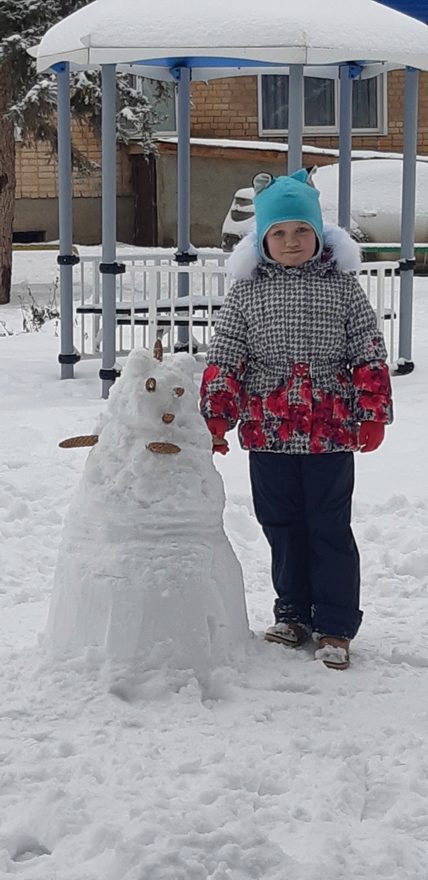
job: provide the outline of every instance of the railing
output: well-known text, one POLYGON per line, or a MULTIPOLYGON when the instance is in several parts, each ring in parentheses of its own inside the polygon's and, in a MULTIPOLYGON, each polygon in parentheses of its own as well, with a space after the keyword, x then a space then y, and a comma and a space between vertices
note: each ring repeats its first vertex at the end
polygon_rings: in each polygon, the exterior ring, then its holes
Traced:
MULTIPOLYGON (((156 337, 162 337, 165 351, 173 351, 184 347, 190 351, 205 351, 214 329, 216 316, 229 289, 230 281, 225 264, 228 255, 219 250, 199 251, 197 262, 187 266, 179 266, 173 259, 173 250, 155 254, 151 251, 134 254, 118 254, 118 261, 125 263, 128 271, 118 276, 116 310, 117 339, 116 348, 117 357, 125 356, 135 347, 151 348, 156 337), (188 280, 188 292, 186 296, 178 296, 178 277, 183 274, 188 280)), ((76 313, 76 344, 82 358, 97 358, 101 356, 102 338, 102 302, 99 269, 101 256, 81 256, 79 302, 76 313)), ((397 261, 363 263, 359 279, 376 311, 378 326, 384 332, 390 363, 397 358, 398 326, 398 285, 396 281, 397 261)))
MULTIPOLYGON (((151 317, 149 334, 149 312, 159 311, 158 329, 167 334, 166 345, 173 351, 174 335, 180 326, 191 326, 190 337, 193 327, 199 327, 196 343, 199 350, 204 350, 207 346, 213 325, 213 315, 220 307, 228 290, 227 273, 224 265, 229 255, 218 249, 198 251, 198 261, 187 266, 179 266, 173 259, 174 251, 165 251, 159 254, 149 251, 136 254, 118 254, 116 259, 126 265, 126 272, 118 276, 116 306, 117 340, 117 356, 124 356, 135 347, 150 347, 149 335, 153 334, 153 321, 151 317), (178 275, 188 276, 189 281, 190 313, 188 297, 178 298, 178 275), (175 307, 176 303, 180 307, 177 314, 175 307), (193 308, 199 313, 194 316, 193 308)), ((102 302, 99 266, 102 261, 101 255, 81 255, 79 294, 76 312, 76 345, 83 359, 101 357, 102 335, 102 302)))
MULTIPOLYGON (((398 259, 401 252, 401 243, 393 242, 363 242, 360 243, 362 254, 373 254, 377 255, 386 253, 390 255, 394 254, 398 259)), ((424 263, 428 255, 428 243, 420 242, 415 242, 414 247, 414 252, 417 257, 424 256, 424 263)))
POLYGON ((399 288, 396 275, 398 267, 397 261, 376 261, 363 263, 359 279, 376 313, 378 326, 384 335, 388 356, 388 362, 393 363, 398 357, 398 333, 399 311, 399 288))

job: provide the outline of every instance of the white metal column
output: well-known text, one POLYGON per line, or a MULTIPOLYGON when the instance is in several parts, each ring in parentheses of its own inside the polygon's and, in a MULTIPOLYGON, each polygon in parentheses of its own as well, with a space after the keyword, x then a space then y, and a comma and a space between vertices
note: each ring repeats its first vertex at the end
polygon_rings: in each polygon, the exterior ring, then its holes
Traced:
POLYGON ((58 261, 60 272, 60 345, 61 349, 58 359, 61 366, 61 379, 74 378, 74 364, 80 360, 80 355, 74 350, 73 331, 73 265, 79 262, 79 258, 72 253, 73 236, 72 211, 72 171, 71 148, 70 74, 69 63, 62 63, 55 67, 57 76, 58 146, 58 180, 59 202, 59 252, 58 261))
POLYGON ((339 226, 349 230, 351 222, 351 169, 352 147, 352 98, 353 82, 350 64, 346 64, 340 67, 340 111, 339 134, 339 185, 338 218, 339 226))
POLYGON ((102 65, 102 261, 100 265, 100 271, 102 275, 102 367, 100 374, 102 385, 102 397, 107 399, 110 388, 118 374, 115 366, 116 358, 116 275, 125 269, 116 263, 116 93, 116 66, 112 64, 102 65))
POLYGON ((413 286, 414 278, 415 255, 414 251, 415 231, 416 184, 418 109, 419 71, 408 67, 405 76, 404 113, 403 183, 402 193, 401 249, 400 260, 400 315, 399 338, 399 359, 396 369, 397 373, 405 374, 411 372, 414 368, 412 357, 413 286))
POLYGON ((289 66, 289 110, 288 133, 288 154, 287 173, 290 175, 302 167, 302 151, 304 119, 304 70, 303 65, 294 64, 289 66))

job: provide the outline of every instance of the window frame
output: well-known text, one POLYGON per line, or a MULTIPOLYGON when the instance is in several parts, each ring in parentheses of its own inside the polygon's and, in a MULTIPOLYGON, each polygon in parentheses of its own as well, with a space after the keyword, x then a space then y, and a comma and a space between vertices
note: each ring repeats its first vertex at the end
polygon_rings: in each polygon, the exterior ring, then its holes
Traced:
MULTIPOLYGON (((175 130, 169 129, 165 130, 153 129, 153 137, 176 137, 178 133, 177 130, 178 106, 177 101, 178 96, 175 81, 170 83, 174 88, 174 104, 175 126, 175 130)), ((150 77, 146 77, 142 74, 132 74, 134 81, 134 88, 140 93, 144 95, 142 79, 151 79, 150 77)))
MULTIPOLYGON (((378 125, 374 128, 352 128, 352 134, 356 136, 372 136, 376 137, 388 135, 388 86, 387 73, 381 73, 376 76, 377 84, 377 93, 378 125)), ((339 136, 339 114, 340 110, 339 93, 339 80, 335 78, 335 95, 334 99, 335 117, 335 126, 304 126, 303 135, 322 137, 339 136)), ((269 74, 257 74, 258 137, 280 137, 288 135, 288 129, 279 129, 263 128, 263 100, 262 77, 269 74)), ((280 75, 277 71, 274 75, 280 75)), ((282 75, 288 75, 287 71, 282 75)))

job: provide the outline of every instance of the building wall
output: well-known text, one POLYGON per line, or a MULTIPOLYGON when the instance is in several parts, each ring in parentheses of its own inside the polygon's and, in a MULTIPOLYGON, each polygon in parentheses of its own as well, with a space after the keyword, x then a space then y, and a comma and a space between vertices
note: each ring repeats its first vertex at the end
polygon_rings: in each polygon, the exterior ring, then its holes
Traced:
MULTIPOLYGON (((231 154, 235 151, 228 151, 228 157, 215 156, 215 150, 211 151, 214 155, 195 153, 192 148, 191 169, 191 203, 190 207, 191 225, 191 243, 198 247, 220 246, 222 225, 235 190, 242 186, 250 186, 254 174, 264 170, 276 174, 280 173, 284 166, 280 159, 274 158, 243 156, 239 162, 231 154)), ((172 152, 162 152, 157 163, 158 242, 160 246, 173 246, 176 241, 177 215, 176 202, 176 154, 172 152)))
MULTIPOLYGON (((249 187, 255 174, 264 170, 276 175, 286 172, 286 152, 231 148, 221 148, 212 146, 191 145, 191 243, 198 247, 220 246, 222 225, 234 194, 238 188, 249 187)), ((174 144, 160 144, 156 168, 158 241, 159 246, 171 246, 175 244, 177 219, 176 204, 177 197, 176 158, 176 148, 174 144)), ((329 164, 332 160, 331 156, 314 156, 309 153, 304 156, 305 164, 310 167, 314 164, 329 164)))
MULTIPOLYGON (((279 141, 286 141, 287 137, 275 136, 260 138, 258 127, 257 77, 236 77, 228 79, 213 80, 206 83, 196 82, 192 84, 192 133, 193 137, 222 138, 265 139, 279 141)), ((393 71, 388 76, 388 134, 384 136, 377 135, 354 136, 353 141, 353 149, 368 149, 401 152, 403 147, 404 87, 404 71, 393 71)), ((420 80, 418 152, 428 154, 428 73, 421 73, 420 80)), ((323 137, 308 135, 304 140, 318 147, 338 147, 338 138, 333 136, 323 137)))
MULTIPOLYGON (((249 186, 255 173, 264 170, 277 174, 286 171, 286 153, 281 153, 192 145, 191 190, 192 243, 197 246, 206 246, 219 243, 222 223, 236 188, 249 186)), ((286 141, 287 137, 273 136, 268 138, 259 136, 258 121, 257 78, 253 77, 232 77, 228 79, 213 80, 207 83, 196 82, 192 84, 192 136, 203 138, 286 141)), ((176 218, 176 185, 175 146, 161 143, 157 169, 157 189, 159 245, 171 245, 175 240, 176 218)), ((353 148, 384 151, 401 152, 403 147, 404 87, 404 72, 394 71, 388 75, 388 135, 369 135, 353 138, 353 148)), ((418 152, 428 154, 428 74, 421 74, 420 83, 418 152)), ((305 142, 320 147, 338 149, 338 137, 315 137, 311 135, 305 138, 305 142)), ((304 163, 309 166, 335 162, 335 157, 304 154, 304 163)))
MULTIPOLYGON (((59 237, 58 218, 58 201, 56 197, 46 197, 40 198, 35 197, 17 199, 15 205, 14 233, 43 232, 42 240, 32 235, 30 240, 57 241, 59 237)), ((100 243, 102 238, 101 197, 74 197, 73 202, 73 237, 74 243, 84 245, 94 245, 100 243)), ((133 195, 117 197, 117 216, 118 240, 125 243, 134 243, 134 219, 135 212, 133 195)))
MULTIPOLYGON (((58 236, 58 207, 57 162, 48 145, 40 142, 34 145, 27 145, 17 142, 16 169, 17 176, 14 232, 40 231, 45 233, 45 240, 56 240, 58 236)), ((101 175, 100 171, 101 155, 100 145, 92 132, 75 124, 73 128, 73 143, 95 166, 88 174, 73 172, 73 208, 76 234, 75 243, 92 244, 101 241, 101 175)), ((131 165, 126 150, 122 148, 118 150, 117 175, 118 207, 118 237, 124 241, 133 241, 134 203, 131 175, 131 165)))
MULTIPOLYGON (((217 243, 222 221, 237 187, 248 186, 254 174, 263 168, 278 173, 285 169, 285 154, 262 153, 249 150, 220 150, 204 154, 192 148, 192 214, 194 221, 192 232, 193 243, 200 246, 217 243)), ((256 77, 232 77, 192 85, 192 135, 196 137, 259 140, 258 125, 257 82, 256 77)), ((16 164, 17 178, 15 224, 15 232, 42 231, 46 240, 56 240, 59 236, 57 217, 57 162, 45 143, 28 146, 18 143, 16 164)), ((97 166, 88 175, 73 173, 75 242, 83 244, 95 244, 101 240, 101 173, 97 166)), ((404 73, 396 70, 388 75, 388 134, 353 138, 354 148, 401 152, 403 147, 404 73)), ((166 245, 175 240, 175 204, 176 200, 175 147, 168 155, 168 148, 161 146, 161 154, 156 164, 158 209, 159 245, 166 245)), ((118 149, 117 176, 118 200, 118 237, 120 241, 134 243, 137 216, 131 158, 134 147, 118 149)), ((420 74, 420 84, 418 152, 428 154, 428 74, 420 74)), ((77 148, 99 167, 101 161, 100 146, 93 133, 74 124, 73 140, 77 148)), ((338 147, 338 137, 308 137, 306 142, 319 147, 338 147)), ((306 158, 306 164, 321 164, 321 156, 306 158)), ((139 209, 143 211, 148 199, 142 198, 139 209)), ((286 137, 274 136, 276 141, 286 141, 286 137)), ((323 157, 323 161, 335 161, 331 157, 323 157)))

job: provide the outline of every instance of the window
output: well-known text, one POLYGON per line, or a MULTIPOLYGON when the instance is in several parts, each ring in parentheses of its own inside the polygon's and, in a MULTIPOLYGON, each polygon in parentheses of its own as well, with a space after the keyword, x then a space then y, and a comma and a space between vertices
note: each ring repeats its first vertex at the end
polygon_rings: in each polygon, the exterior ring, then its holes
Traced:
MULTIPOLYGON (((339 84, 337 80, 304 76, 304 133, 309 134, 337 134, 339 115, 339 84)), ((375 78, 353 81, 353 132, 358 133, 366 133, 373 134, 386 133, 386 75, 381 75, 375 78)), ((289 81, 287 75, 263 75, 259 77, 259 126, 261 135, 285 134, 288 130, 289 81)))
POLYGON ((148 98, 160 119, 159 123, 156 127, 156 133, 176 135, 176 100, 175 87, 174 83, 159 83, 158 81, 139 76, 134 76, 134 87, 148 98))

